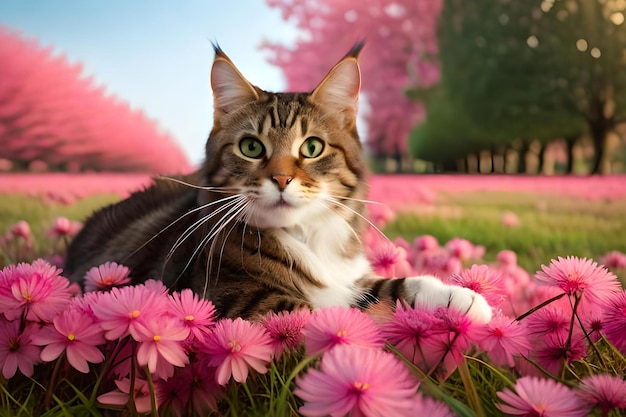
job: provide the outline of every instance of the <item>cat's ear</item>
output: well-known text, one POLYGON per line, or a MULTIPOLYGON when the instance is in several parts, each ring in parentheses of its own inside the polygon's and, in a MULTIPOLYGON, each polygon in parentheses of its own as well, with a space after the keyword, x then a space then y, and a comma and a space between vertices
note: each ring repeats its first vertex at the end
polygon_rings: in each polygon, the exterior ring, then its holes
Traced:
POLYGON ((314 90, 311 95, 311 100, 332 112, 343 115, 346 126, 357 122, 356 118, 361 81, 360 68, 358 62, 358 56, 364 44, 363 42, 358 42, 350 51, 347 55, 332 68, 326 76, 314 90))
POLYGON ((215 53, 215 57, 211 73, 211 82, 214 100, 214 108, 217 114, 229 113, 239 107, 253 101, 258 100, 260 96, 258 89, 251 84, 239 71, 227 55, 216 45, 214 45, 215 53))

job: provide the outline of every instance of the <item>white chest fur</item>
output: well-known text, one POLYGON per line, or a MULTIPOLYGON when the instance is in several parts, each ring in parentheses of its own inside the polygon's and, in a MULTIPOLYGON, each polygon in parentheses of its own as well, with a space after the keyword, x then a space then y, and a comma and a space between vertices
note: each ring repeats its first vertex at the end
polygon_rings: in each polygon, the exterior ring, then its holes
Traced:
POLYGON ((324 288, 308 288, 307 297, 315 308, 319 308, 331 306, 349 306, 357 300, 356 281, 371 272, 370 265, 363 252, 351 258, 347 258, 342 255, 342 246, 346 244, 354 233, 346 222, 337 216, 328 216, 322 221, 318 221, 311 225, 299 225, 295 227, 284 229, 277 229, 275 235, 281 242, 285 249, 299 266, 307 271, 317 280, 323 284, 324 288))

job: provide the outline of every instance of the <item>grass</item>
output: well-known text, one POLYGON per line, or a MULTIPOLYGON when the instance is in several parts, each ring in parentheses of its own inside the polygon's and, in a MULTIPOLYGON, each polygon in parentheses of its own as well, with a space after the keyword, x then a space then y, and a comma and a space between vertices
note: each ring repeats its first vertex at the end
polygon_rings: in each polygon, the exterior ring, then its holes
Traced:
MULTIPOLYGON (((508 249, 517 252, 519 264, 531 273, 558 256, 577 256, 597 259, 611 250, 626 252, 626 199, 606 201, 592 201, 581 198, 543 195, 534 193, 496 192, 476 192, 454 193, 439 192, 434 206, 413 207, 404 211, 398 209, 398 217, 383 230, 392 240, 401 237, 411 242, 419 235, 432 234, 443 244, 453 237, 461 237, 486 247, 485 261, 494 261, 499 250, 508 249), (519 227, 504 227, 501 221, 502 215, 508 211, 515 213, 520 219, 519 227)), ((35 236, 35 253, 44 254, 51 241, 44 236, 57 216, 63 216, 72 220, 83 221, 96 209, 120 199, 118 195, 96 195, 80 200, 70 206, 44 202, 41 198, 15 194, 4 194, 0 200, 0 234, 20 220, 28 221, 35 236)))
POLYGON ((530 193, 496 192, 474 192, 452 194, 441 192, 434 207, 418 209, 399 213, 398 217, 383 230, 392 239, 401 237, 411 242, 416 236, 430 234, 438 238, 442 245, 453 237, 461 237, 486 247, 485 261, 493 261, 500 250, 509 249, 517 252, 519 264, 531 272, 559 256, 578 256, 596 259, 612 250, 626 251, 626 241, 623 236, 626 231, 626 200, 594 201, 571 197, 552 197, 530 193), (521 221, 519 227, 505 227, 500 218, 508 211, 515 213, 521 221))
MULTIPOLYGON (((397 218, 384 229, 391 239, 401 236, 410 242, 419 235, 428 234, 436 236, 441 244, 454 237, 461 237, 486 247, 485 261, 492 262, 500 249, 511 249, 517 253, 519 264, 531 273, 558 256, 584 256, 596 259, 612 250, 626 251, 626 200, 596 201, 572 197, 553 197, 532 193, 482 191, 457 193, 439 192, 434 206, 418 206, 399 212, 397 218), (501 224, 502 215, 507 211, 514 212, 520 219, 519 227, 507 228, 501 224)), ((308 366, 309 362, 299 362, 299 357, 286 357, 271 366, 268 374, 251 377, 245 385, 229 384, 229 392, 222 406, 223 415, 286 416, 297 415, 295 411, 302 402, 293 396, 291 380, 296 374, 294 368, 308 366)), ((56 216, 62 216, 82 222, 96 209, 119 199, 117 195, 101 195, 89 197, 69 206, 45 202, 40 198, 21 195, 9 194, 0 196, 0 234, 21 219, 28 221, 35 235, 35 249, 44 255, 51 240, 44 235, 56 216)), ((498 370, 484 362, 469 358, 467 374, 471 376, 479 394, 478 399, 485 415, 500 415, 494 406, 495 392, 501 390, 513 377, 507 374, 502 378, 498 370)), ((46 389, 29 380, 18 390, 6 390, 6 381, 0 381, 0 415, 25 416, 38 415, 28 410, 38 410, 42 407, 41 399, 46 389), (12 396, 22 395, 16 401, 11 400, 12 396)), ((102 415, 90 399, 90 392, 80 393, 69 390, 68 398, 63 398, 45 414, 50 416, 73 415, 102 415)), ((470 403, 466 380, 456 374, 436 388, 443 391, 465 404, 470 403)), ((623 358, 613 361, 619 364, 615 369, 623 369, 623 358)))
MULTIPOLYGON (((95 195, 82 199, 71 205, 65 205, 47 202, 40 197, 29 196, 18 194, 0 194, 0 236, 12 226, 21 220, 27 221, 35 238, 34 243, 34 253, 38 256, 47 256, 53 246, 52 240, 47 236, 47 232, 53 224, 55 218, 61 216, 77 221, 84 221, 94 210, 119 200, 119 196, 113 194, 107 195, 95 195)), ((0 257, 0 268, 7 262, 0 257)))

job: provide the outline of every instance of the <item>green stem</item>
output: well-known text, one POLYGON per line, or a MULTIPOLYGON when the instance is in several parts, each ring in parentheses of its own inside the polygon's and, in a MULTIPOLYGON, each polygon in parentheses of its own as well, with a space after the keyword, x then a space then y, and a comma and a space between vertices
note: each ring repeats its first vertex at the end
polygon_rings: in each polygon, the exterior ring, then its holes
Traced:
POLYGON ((566 293, 562 293, 558 295, 549 299, 538 305, 529 310, 525 313, 517 317, 514 321, 520 321, 528 316, 549 304, 561 298, 566 295, 566 293))
POLYGON ((299 362, 294 368, 285 382, 282 388, 277 400, 276 404, 285 404, 287 396, 290 391, 290 387, 291 383, 300 372, 301 372, 315 360, 317 360, 319 356, 311 356, 299 362))
POLYGON ((156 393, 154 383, 149 369, 146 365, 145 374, 146 372, 146 379, 149 387, 150 395, 150 399, 151 403, 152 413, 154 417, 159 417, 158 409, 156 401, 156 393))
POLYGON ((467 394, 469 404, 474 411, 477 417, 485 417, 483 408, 482 408, 475 384, 474 384, 468 368, 467 362, 464 358, 458 365, 459 374, 463 383, 467 394))
POLYGON ((51 378, 48 388, 46 389, 46 393, 44 405, 47 410, 51 404, 53 398, 53 394, 56 387, 58 376, 60 372, 60 369, 65 358, 65 352, 63 352, 56 361, 51 378))
POLYGON ((488 368, 491 372, 495 374, 507 384, 510 388, 514 389, 516 384, 512 381, 506 376, 496 367, 491 364, 480 359, 472 356, 465 356, 466 361, 467 359, 472 360, 488 368))

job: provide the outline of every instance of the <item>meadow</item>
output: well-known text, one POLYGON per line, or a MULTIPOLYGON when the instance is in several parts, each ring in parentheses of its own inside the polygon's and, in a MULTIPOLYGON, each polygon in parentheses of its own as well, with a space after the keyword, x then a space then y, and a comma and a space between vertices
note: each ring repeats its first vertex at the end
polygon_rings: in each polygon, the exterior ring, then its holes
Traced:
MULTIPOLYGON (((506 249, 516 252, 519 264, 531 272, 559 256, 572 255, 597 259, 613 250, 626 252, 626 239, 622 238, 626 230, 626 176, 561 177, 511 176, 405 176, 383 175, 370 178, 370 199, 384 205, 370 204, 373 216, 383 215, 384 232, 392 241, 399 237, 411 242, 420 235, 434 235, 442 245, 456 236, 485 247, 484 261, 493 262, 499 251, 506 249)), ((43 255, 50 242, 46 234, 55 218, 60 216, 81 222, 95 209, 114 202, 149 183, 149 176, 142 174, 82 174, 37 174, 33 175, 0 175, 0 234, 20 220, 26 220, 39 238, 34 241, 36 252, 43 255)))
MULTIPOLYGON (((130 416, 150 414, 157 416, 205 415, 256 416, 428 415, 432 417, 521 415, 620 416, 626 409, 626 315, 626 293, 623 289, 626 272, 626 177, 375 176, 370 179, 372 200, 385 204, 370 203, 370 220, 391 239, 387 241, 371 228, 364 241, 375 271, 385 278, 427 272, 482 293, 494 308, 494 319, 486 324, 448 307, 431 312, 419 306, 397 306, 394 312, 383 307, 364 313, 354 309, 323 309, 316 312, 270 315, 259 323, 216 319, 212 305, 185 292, 169 295, 155 283, 76 297, 58 269, 32 260, 41 256, 56 264, 75 225, 95 209, 116 201, 147 183, 146 176, 100 176, 92 183, 79 176, 26 177, 29 186, 20 188, 16 177, 0 179, 0 244, 4 256, 0 266, 26 261, 19 267, 7 266, 0 275, 0 389, 0 415, 30 416, 105 415, 108 408, 130 416), (123 303, 134 298, 135 307, 125 312, 123 303), (54 294, 48 302, 38 287, 54 294), (127 321, 141 312, 143 320, 127 321)), ((95 289, 111 289, 111 276, 125 284, 124 267, 112 265, 91 274, 88 283, 95 289)))

